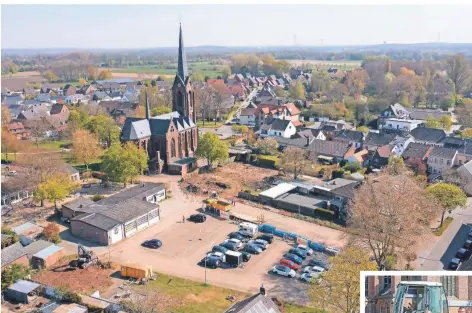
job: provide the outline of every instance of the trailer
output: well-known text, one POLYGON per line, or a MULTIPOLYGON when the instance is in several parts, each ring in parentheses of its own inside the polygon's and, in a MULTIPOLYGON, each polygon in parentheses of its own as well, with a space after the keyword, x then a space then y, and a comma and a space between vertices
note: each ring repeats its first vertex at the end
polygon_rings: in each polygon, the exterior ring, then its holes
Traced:
POLYGON ((226 263, 231 266, 237 268, 235 267, 239 267, 243 262, 243 257, 242 253, 234 251, 229 250, 225 253, 226 259, 226 263))
POLYGON ((133 263, 126 263, 121 266, 121 276, 126 277, 128 277, 138 279, 147 279, 151 278, 153 274, 152 269, 152 267, 148 265, 144 265, 133 263))

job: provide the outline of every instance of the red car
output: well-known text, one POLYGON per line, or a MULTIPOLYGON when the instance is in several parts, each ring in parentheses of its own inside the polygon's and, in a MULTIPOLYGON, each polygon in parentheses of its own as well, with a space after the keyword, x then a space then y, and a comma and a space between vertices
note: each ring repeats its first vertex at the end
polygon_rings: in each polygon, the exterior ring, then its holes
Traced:
POLYGON ((299 269, 299 265, 290 260, 286 259, 281 259, 279 264, 287 267, 296 271, 299 269))

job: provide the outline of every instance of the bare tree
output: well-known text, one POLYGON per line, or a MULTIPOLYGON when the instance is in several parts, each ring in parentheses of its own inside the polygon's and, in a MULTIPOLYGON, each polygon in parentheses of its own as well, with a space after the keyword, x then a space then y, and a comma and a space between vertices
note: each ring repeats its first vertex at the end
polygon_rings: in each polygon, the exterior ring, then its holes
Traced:
POLYGON ((387 257, 395 255, 402 256, 411 251, 411 247, 415 245, 423 236, 428 233, 430 220, 440 212, 439 208, 413 180, 407 174, 394 176, 384 175, 368 181, 358 189, 348 210, 348 234, 351 245, 368 250, 373 256, 379 268, 385 266, 387 257))
POLYGON ((203 121, 203 125, 205 125, 205 122, 207 118, 209 118, 212 107, 213 101, 212 103, 213 97, 212 90, 208 87, 203 87, 205 88, 197 89, 195 90, 196 94, 196 109, 197 111, 200 115, 201 120, 203 121))
POLYGON ((47 120, 45 117, 42 117, 38 120, 28 120, 24 122, 24 126, 28 131, 31 137, 34 138, 36 146, 38 147, 39 145, 39 139, 43 137, 46 131, 50 130, 52 126, 51 125, 47 120))
POLYGON ((469 61, 465 57, 465 56, 461 54, 457 54, 457 55, 449 57, 445 62, 446 68, 448 75, 455 84, 455 89, 456 93, 460 93, 463 89, 469 85, 471 77, 471 73, 470 65, 469 61))
POLYGON ((293 173, 295 179, 306 170, 307 167, 314 162, 310 158, 309 151, 300 148, 294 147, 287 147, 284 151, 282 158, 282 165, 284 169, 289 171, 293 173))

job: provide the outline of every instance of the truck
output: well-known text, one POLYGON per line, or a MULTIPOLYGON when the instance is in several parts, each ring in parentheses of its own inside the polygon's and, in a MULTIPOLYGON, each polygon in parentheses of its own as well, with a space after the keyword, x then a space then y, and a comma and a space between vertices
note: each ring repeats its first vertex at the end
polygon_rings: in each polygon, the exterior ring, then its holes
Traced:
POLYGON ((241 263, 243 263, 243 254, 240 252, 228 250, 225 254, 226 259, 226 263, 231 266, 236 268, 236 267, 240 266, 241 263))
POLYGON ((258 232, 258 227, 256 224, 245 222, 241 222, 238 227, 240 229, 238 230, 242 235, 250 237, 254 237, 258 232))
POLYGON ((209 198, 205 200, 206 206, 211 208, 216 209, 223 211, 229 211, 231 208, 231 203, 232 202, 221 199, 219 199, 209 198))

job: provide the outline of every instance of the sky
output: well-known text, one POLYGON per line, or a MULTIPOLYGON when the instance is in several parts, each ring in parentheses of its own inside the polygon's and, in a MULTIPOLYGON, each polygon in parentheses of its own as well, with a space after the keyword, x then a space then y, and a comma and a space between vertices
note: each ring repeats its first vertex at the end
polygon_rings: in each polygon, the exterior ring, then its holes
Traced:
POLYGON ((472 31, 471 5, 320 5, 225 5, 1 5, 1 49, 50 48, 131 48, 176 47, 178 43, 178 24, 182 22, 185 46, 213 45, 218 46, 281 46, 306 45, 310 46, 333 45, 366 45, 388 43, 412 43, 435 42, 472 43, 472 31))

